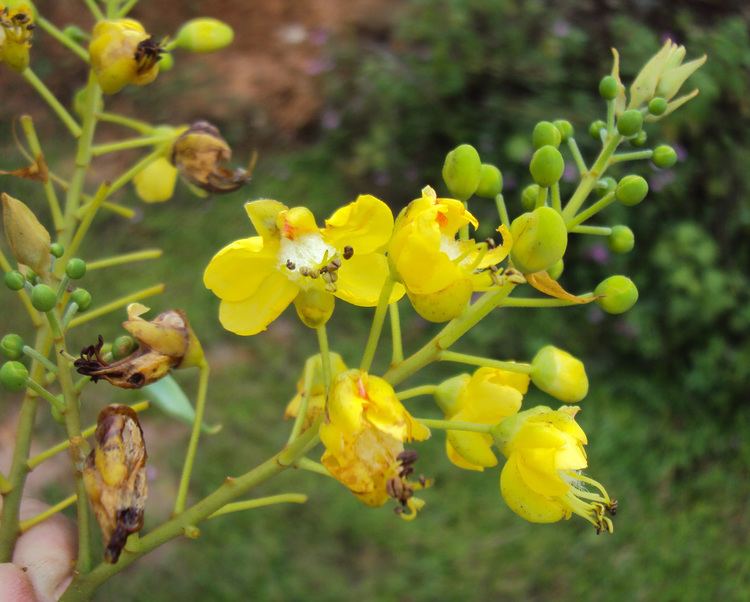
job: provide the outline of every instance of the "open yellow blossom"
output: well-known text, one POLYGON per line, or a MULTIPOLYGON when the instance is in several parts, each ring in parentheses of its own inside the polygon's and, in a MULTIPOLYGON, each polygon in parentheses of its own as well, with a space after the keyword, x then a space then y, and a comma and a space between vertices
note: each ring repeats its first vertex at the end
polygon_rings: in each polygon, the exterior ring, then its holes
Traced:
MULTIPOLYGON (((375 306, 389 272, 387 260, 382 251, 390 238, 393 226, 393 216, 387 205, 373 196, 363 195, 353 202, 339 209, 327 220, 324 228, 319 228, 311 211, 304 207, 289 208, 276 200, 260 200, 247 203, 244 207, 259 236, 237 240, 218 252, 209 263, 204 274, 204 284, 221 299, 220 320, 225 329, 240 335, 254 335, 266 329, 300 293, 318 290, 358 306, 369 307, 375 306)), ((395 286, 390 301, 398 300, 403 294, 403 287, 395 286)), ((297 309, 301 316, 304 312, 298 302, 297 309)), ((303 301, 313 295, 303 295, 303 301)))
POLYGON ((523 518, 531 522, 548 523, 570 518, 574 514, 581 516, 594 525, 597 531, 613 532, 613 524, 608 515, 614 515, 617 505, 600 483, 582 474, 587 462, 584 446, 587 442, 586 435, 575 420, 576 408, 566 406, 555 411, 547 407, 539 406, 506 419, 493 433, 507 459, 500 478, 501 493, 509 507, 523 518))
POLYGON ((391 497, 400 503, 398 511, 403 518, 412 519, 424 503, 413 496, 413 492, 426 484, 422 478, 419 483, 411 483, 406 479, 414 470, 413 465, 417 457, 416 452, 404 450, 404 442, 426 440, 431 432, 411 416, 398 399, 392 387, 383 379, 358 370, 350 370, 340 374, 334 381, 330 393, 328 408, 328 420, 321 426, 320 437, 326 449, 321 461, 331 474, 351 491, 364 503, 370 506, 382 506, 391 497))
POLYGON ((511 236, 506 227, 498 228, 503 240, 499 246, 487 242, 477 243, 473 240, 457 240, 456 236, 461 227, 471 224, 476 228, 478 223, 475 217, 467 211, 462 202, 454 199, 439 198, 430 186, 423 188, 421 198, 412 201, 398 217, 389 249, 389 255, 394 272, 403 283, 409 297, 417 312, 427 320, 442 322, 453 318, 460 314, 469 302, 472 292, 489 288, 493 282, 487 270, 494 267, 507 257, 511 244, 511 236))
POLYGON ((0 62, 6 64, 15 71, 22 72, 28 67, 30 60, 30 51, 34 28, 35 9, 30 2, 14 0, 4 3, 0 2, 0 62))
MULTIPOLYGON (((448 420, 496 425, 506 418, 517 413, 521 406, 523 395, 528 391, 529 375, 493 368, 481 367, 471 376, 462 374, 460 385, 453 390, 454 400, 448 405, 440 404, 448 420)), ((463 469, 482 471, 486 468, 497 465, 498 461, 492 449, 493 441, 491 434, 463 431, 447 431, 446 452, 452 463, 463 469)))
MULTIPOLYGON (((303 428, 307 429, 322 412, 325 406, 326 392, 326 384, 323 379, 322 360, 321 353, 308 358, 302 374, 296 384, 296 394, 287 405, 284 416, 285 419, 293 418, 298 415, 305 392, 305 385, 306 371, 310 371, 310 388, 308 406, 303 428)), ((332 379, 348 369, 346 364, 338 353, 330 352, 332 379)))

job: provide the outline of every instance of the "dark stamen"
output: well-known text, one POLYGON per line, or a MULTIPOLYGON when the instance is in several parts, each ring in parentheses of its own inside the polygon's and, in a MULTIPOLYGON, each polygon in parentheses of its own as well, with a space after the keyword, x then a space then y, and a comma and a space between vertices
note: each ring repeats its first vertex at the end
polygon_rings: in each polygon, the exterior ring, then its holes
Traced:
POLYGON ((353 247, 347 245, 347 246, 344 247, 343 252, 343 258, 346 260, 350 259, 354 255, 354 251, 353 247))

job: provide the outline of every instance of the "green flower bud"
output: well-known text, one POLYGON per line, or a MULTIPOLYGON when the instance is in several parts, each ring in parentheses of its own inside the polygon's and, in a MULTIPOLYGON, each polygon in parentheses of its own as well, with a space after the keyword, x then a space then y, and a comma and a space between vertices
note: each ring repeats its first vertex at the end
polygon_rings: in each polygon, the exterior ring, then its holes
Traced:
POLYGON ((56 306, 56 293, 52 288, 45 284, 38 284, 33 287, 31 294, 31 300, 32 304, 38 311, 43 312, 51 311, 56 306))
POLYGON ((233 29, 227 24, 216 19, 203 17, 191 20, 185 23, 178 32, 175 38, 176 47, 190 51, 200 53, 213 52, 222 49, 231 44, 234 38, 233 29))
POLYGON ((5 357, 10 360, 18 360, 23 354, 24 340, 17 334, 12 333, 4 336, 0 342, 0 350, 5 357))
POLYGON ((664 98, 660 97, 655 97, 650 100, 648 105, 648 109, 649 113, 655 116, 659 116, 665 113, 667 109, 668 105, 668 101, 664 98))
POLYGON ((672 167, 677 161, 677 153, 670 145, 660 145, 653 150, 652 162, 658 167, 664 169, 672 167))
POLYGON ((648 136, 645 130, 640 130, 634 137, 629 140, 630 144, 635 147, 641 147, 645 145, 648 139, 648 136))
POLYGON ((434 395, 437 404, 445 416, 451 416, 458 411, 458 399, 459 395, 471 378, 469 374, 464 373, 457 375, 442 382, 438 385, 434 395))
POLYGON ((532 157, 529 168, 534 181, 541 186, 547 187, 551 186, 559 181, 564 171, 564 161, 562 156, 558 149, 551 145, 547 145, 538 149, 532 157))
POLYGON ((6 237, 13 255, 17 262, 28 266, 39 274, 44 274, 48 269, 50 261, 50 251, 51 241, 49 233, 39 221, 33 211, 22 202, 2 192, 3 221, 6 237))
POLYGON ((501 171, 495 166, 491 164, 482 164, 481 168, 479 184, 476 191, 477 195, 484 198, 493 199, 502 192, 503 184, 503 179, 501 171))
POLYGON ((627 175, 621 179, 617 186, 616 193, 616 199, 626 206, 633 206, 638 204, 644 200, 648 192, 648 183, 643 177, 636 175, 627 175))
POLYGON ((29 375, 27 368, 22 363, 15 361, 8 361, 0 367, 0 384, 6 389, 12 392, 17 392, 22 390, 26 387, 26 383, 29 375))
POLYGON ((567 352, 553 346, 549 345, 542 348, 534 357, 531 364, 531 379, 536 387, 561 401, 568 403, 575 403, 581 401, 587 394, 589 386, 585 368, 582 362, 567 352))
POLYGON ((159 68, 160 72, 166 72, 172 70, 174 66, 174 58, 172 53, 166 52, 161 55, 161 59, 159 62, 159 68))
POLYGON ((478 153, 474 147, 468 144, 461 144, 447 154, 442 171, 442 176, 451 194, 460 200, 467 200, 475 193, 480 182, 482 164, 478 153))
POLYGON ((598 179, 595 189, 596 196, 600 198, 611 192, 615 191, 617 187, 617 182, 613 177, 607 176, 599 180, 598 179))
POLYGON ((534 209, 539 194, 540 186, 536 184, 530 184, 524 188, 521 198, 522 206, 526 211, 530 211, 534 209))
POLYGON ((548 275, 554 280, 558 280, 562 274, 564 270, 564 259, 560 259, 550 267, 547 271, 548 275))
POLYGON ((59 258, 64 254, 64 250, 63 246, 59 243, 55 243, 51 244, 50 248, 50 252, 54 257, 59 258))
POLYGON ((601 139, 601 131, 607 127, 604 121, 600 120, 594 120, 590 125, 588 130, 591 137, 595 140, 600 141, 601 139))
POLYGON ((534 148, 538 149, 544 146, 549 145, 557 148, 560 144, 562 137, 560 130, 551 122, 547 121, 540 121, 534 127, 532 135, 532 143, 534 148))
POLYGON ((123 335, 116 338, 111 345, 111 351, 114 360, 119 360, 128 356, 138 348, 138 343, 134 338, 128 335, 123 335))
POLYGON ((81 312, 86 310, 90 305, 92 301, 92 297, 90 293, 86 290, 81 288, 77 288, 71 295, 70 300, 76 304, 81 312))
POLYGON ((641 130, 643 123, 643 116, 639 109, 629 109, 622 113, 617 121, 617 129, 620 134, 627 137, 635 135, 641 130))
POLYGON ((638 292, 637 288, 631 279, 625 276, 619 275, 614 275, 601 282, 596 288, 594 292, 597 297, 597 304, 606 312, 612 314, 620 314, 629 310, 638 301, 638 292))
POLYGON ((599 95, 605 100, 612 100, 616 98, 618 93, 618 83, 615 77, 611 75, 607 75, 600 80, 599 87, 599 95))
POLYGON ((7 287, 11 290, 15 291, 19 291, 24 288, 25 278, 19 271, 15 270, 8 271, 4 275, 4 282, 7 287))
POLYGON ((568 235, 564 220, 558 212, 549 207, 539 207, 530 212, 525 213, 517 217, 511 224, 511 234, 514 242, 511 252, 511 258, 516 268, 525 273, 533 273, 547 270, 564 256, 567 245, 568 235))
POLYGON ((569 139, 574 137, 574 129, 571 123, 566 120, 561 119, 553 122, 559 131, 561 135, 561 140, 566 141, 569 139))
POLYGON ((74 280, 82 279, 85 274, 87 269, 86 264, 82 259, 78 258, 71 258, 67 264, 65 270, 68 277, 74 280))
POLYGON ((608 247, 612 252, 620 254, 626 253, 633 249, 634 245, 634 233, 630 228, 624 225, 617 225, 612 227, 611 232, 608 238, 608 247))

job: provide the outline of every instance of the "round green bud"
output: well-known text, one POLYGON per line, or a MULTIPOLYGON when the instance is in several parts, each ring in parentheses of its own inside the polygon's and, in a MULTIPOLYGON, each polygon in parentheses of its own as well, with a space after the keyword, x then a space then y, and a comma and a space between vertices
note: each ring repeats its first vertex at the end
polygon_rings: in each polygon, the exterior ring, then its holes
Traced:
POLYGON ((560 119, 553 122, 556 127, 560 133, 562 141, 566 141, 569 139, 574 137, 574 129, 571 123, 567 120, 560 119))
POLYGON ((10 360, 18 360, 23 354, 24 340, 17 334, 11 333, 4 336, 0 342, 0 350, 5 357, 10 360))
POLYGON ((633 249, 635 240, 633 231, 628 227, 624 225, 617 225, 612 227, 611 232, 607 240, 609 249, 615 253, 621 254, 629 252, 633 249))
POLYGON ((652 162, 658 167, 664 169, 674 166, 677 161, 677 154, 673 147, 666 145, 660 145, 653 150, 652 162))
POLYGON ((611 192, 615 191, 617 187, 617 182, 613 177, 607 176, 599 180, 598 179, 595 189, 595 194, 600 198, 611 192))
POLYGON ((56 242, 57 243, 52 243, 50 247, 50 253, 56 258, 61 258, 64 253, 64 248, 61 244, 56 242))
POLYGON ((442 171, 442 176, 451 194, 460 200, 467 200, 475 193, 480 182, 482 165, 479 155, 475 148, 468 144, 461 144, 447 154, 442 171))
POLYGON ((636 205, 643 201, 647 194, 649 189, 647 181, 643 177, 636 175, 627 175, 620 180, 616 189, 616 197, 623 205, 630 206, 636 205))
POLYGON ((0 368, 0 384, 6 389, 12 392, 16 392, 20 391, 26 387, 26 383, 29 375, 27 368, 22 363, 15 361, 10 361, 3 364, 0 368))
POLYGON ((123 335, 116 338, 113 342, 111 347, 111 351, 114 360, 119 360, 128 356, 138 348, 138 342, 132 337, 127 335, 123 335))
POLYGON ((57 423, 65 425, 65 417, 62 411, 55 404, 50 407, 51 414, 53 418, 57 423))
POLYGON ((74 280, 82 279, 85 274, 87 268, 85 261, 79 258, 71 258, 67 264, 65 270, 68 277, 74 280))
POLYGON ((234 31, 228 24, 213 18, 202 17, 188 21, 179 30, 175 38, 176 47, 194 52, 203 53, 217 51, 231 44, 234 38, 234 31))
POLYGON ((511 258, 515 267, 524 273, 533 273, 547 270, 563 257, 567 246, 568 234, 564 220, 558 212, 549 207, 540 207, 519 216, 511 223, 511 233, 513 240, 513 246, 511 252, 511 258))
POLYGON ((657 116, 664 114, 668 107, 668 102, 665 98, 659 97, 653 97, 648 104, 648 110, 650 114, 657 116))
POLYGON ((7 287, 11 290, 15 291, 19 291, 24 288, 25 280, 24 276, 19 271, 15 270, 8 271, 4 275, 4 282, 7 287))
POLYGON ((596 288, 594 292, 597 297, 597 304, 606 312, 612 314, 620 314, 629 310, 638 301, 638 291, 635 285, 631 279, 625 276, 619 275, 614 275, 601 282, 596 288))
POLYGON ((167 72, 173 69, 174 65, 174 58, 172 53, 168 52, 162 54, 159 63, 159 72, 167 72))
POLYGON ((641 130, 643 123, 643 116, 639 109, 629 109, 622 113, 617 121, 617 129, 620 134, 627 137, 634 136, 641 130))
POLYGON ((522 192, 521 198, 522 206, 526 211, 530 211, 534 209, 539 194, 540 186, 536 184, 531 184, 526 186, 522 192))
POLYGON ((562 155, 558 149, 551 145, 547 145, 540 148, 533 154, 529 168, 534 181, 541 186, 547 187, 551 186, 559 181, 563 174, 565 165, 562 155))
POLYGON ((547 121, 540 121, 534 127, 532 135, 532 143, 534 148, 537 149, 547 145, 558 147, 560 144, 562 137, 560 130, 551 122, 547 121))
POLYGON ((564 259, 559 259, 556 263, 551 266, 547 271, 548 275, 554 280, 558 280, 561 276, 564 270, 564 259))
POLYGON ((594 120, 590 125, 588 130, 590 135, 593 139, 598 141, 601 140, 601 131, 607 127, 604 121, 600 120, 594 120))
POLYGON ((600 80, 599 87, 599 95, 605 100, 612 100, 616 98, 618 93, 618 83, 615 77, 611 75, 607 75, 600 80))
POLYGON ((583 363, 567 352, 551 345, 546 345, 536 354, 531 363, 531 379, 536 387, 561 401, 568 403, 577 403, 587 396, 589 385, 587 375, 583 363))
POLYGON ((502 192, 503 184, 503 177, 501 171, 495 166, 491 164, 482 164, 481 168, 479 184, 476 191, 477 195, 484 198, 493 199, 502 192))
POLYGON ((641 147, 645 145, 648 139, 648 136, 645 130, 641 129, 634 137, 629 140, 630 144, 635 147, 641 147))
POLYGON ((70 300, 78 305, 79 311, 85 311, 90 305, 92 301, 91 294, 86 290, 81 288, 77 288, 71 295, 70 300))
POLYGON ((55 291, 52 288, 45 284, 38 284, 33 287, 31 294, 31 301, 33 306, 40 312, 46 312, 50 311, 55 307, 57 298, 55 291))

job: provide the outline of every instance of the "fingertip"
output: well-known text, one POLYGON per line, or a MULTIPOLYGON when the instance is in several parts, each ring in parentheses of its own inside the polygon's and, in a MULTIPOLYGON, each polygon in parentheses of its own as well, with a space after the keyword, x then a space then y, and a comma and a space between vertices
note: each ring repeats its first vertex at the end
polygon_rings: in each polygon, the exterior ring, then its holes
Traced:
POLYGON ((11 600, 15 602, 37 602, 33 588, 27 576, 23 570, 11 563, 2 563, 0 566, 0 591, 3 600, 11 600))

